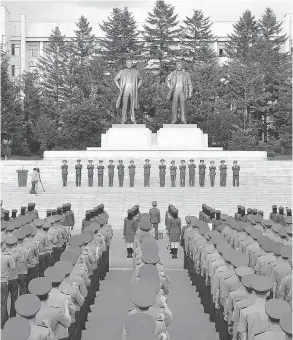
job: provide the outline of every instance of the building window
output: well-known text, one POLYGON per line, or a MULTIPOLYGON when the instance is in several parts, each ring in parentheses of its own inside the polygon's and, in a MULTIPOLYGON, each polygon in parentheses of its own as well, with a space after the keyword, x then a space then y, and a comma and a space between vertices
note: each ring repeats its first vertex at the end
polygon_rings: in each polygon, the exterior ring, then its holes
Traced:
POLYGON ((12 77, 16 77, 16 76, 20 75, 20 66, 15 65, 11 65, 11 75, 12 77))
POLYGON ((32 57, 39 57, 39 49, 38 45, 33 44, 35 45, 30 44, 29 47, 29 56, 32 57))
POLYGON ((18 44, 11 44, 11 55, 14 56, 19 56, 20 54, 20 45, 18 44))
POLYGON ((33 64, 35 63, 31 61, 30 63, 29 61, 29 71, 32 72, 36 69, 36 65, 33 64))
POLYGON ((218 56, 220 57, 224 57, 225 55, 225 42, 218 42, 218 56))

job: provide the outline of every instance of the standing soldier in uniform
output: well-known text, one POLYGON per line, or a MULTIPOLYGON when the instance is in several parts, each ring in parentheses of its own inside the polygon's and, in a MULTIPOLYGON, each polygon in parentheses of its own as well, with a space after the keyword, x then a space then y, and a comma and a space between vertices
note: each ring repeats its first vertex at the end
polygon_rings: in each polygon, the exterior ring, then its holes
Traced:
POLYGON ((118 177, 119 183, 119 187, 123 187, 124 175, 124 171, 125 165, 124 167, 123 162, 124 161, 120 160, 117 162, 119 163, 117 167, 118 171, 118 177))
POLYGON ((239 178, 240 166, 239 166, 237 161, 235 160, 234 159, 232 168, 233 174, 233 184, 234 188, 235 186, 239 187, 239 178))
POLYGON ((177 258, 177 254, 179 246, 180 246, 181 228, 181 220, 178 216, 178 211, 177 209, 173 207, 172 211, 172 215, 170 219, 170 224, 169 222, 168 228, 169 242, 171 246, 171 250, 172 258, 177 258))
POLYGON ((155 234, 155 239, 158 240, 158 225, 160 222, 160 211, 157 207, 157 202, 155 201, 152 202, 152 207, 149 211, 150 219, 150 221, 153 227, 155 234))
MULTIPOLYGON (((97 166, 98 172, 98 187, 103 187, 103 183, 104 169, 103 160, 99 160, 99 165, 97 166)), ((113 181, 112 184, 113 186, 113 181)), ((108 167, 109 169, 109 166, 108 167)))
POLYGON ((79 159, 78 158, 77 163, 75 167, 76 171, 76 186, 81 186, 81 168, 82 170, 81 160, 79 159))
POLYGON ((127 258, 132 258, 133 251, 133 247, 136 230, 136 226, 135 221, 133 217, 133 214, 131 209, 130 209, 127 211, 128 215, 124 220, 123 237, 125 241, 127 248, 127 258))
POLYGON ((177 172, 177 166, 175 166, 175 162, 173 159, 171 162, 170 171, 171 183, 171 187, 175 187, 176 176, 177 172))
POLYGON ((181 187, 185 187, 185 183, 186 169, 185 160, 181 160, 181 165, 179 166, 180 172, 180 185, 181 187))
POLYGON ((211 187, 214 187, 216 172, 216 168, 215 163, 214 161, 210 161, 210 167, 209 165, 210 174, 209 172, 210 177, 210 181, 211 187))
POLYGON ((114 173, 115 165, 113 164, 113 160, 109 160, 108 170, 109 186, 109 187, 113 187, 113 183, 114 173))
POLYGON ((90 163, 87 165, 88 173, 88 186, 91 187, 93 186, 93 182, 94 170, 93 160, 89 160, 88 162, 90 163))
POLYGON ((166 169, 166 165, 164 164, 165 160, 163 159, 161 159, 160 162, 161 164, 159 166, 159 171, 160 183, 160 187, 164 187, 165 185, 165 181, 166 169))
POLYGON ((219 166, 220 174, 220 186, 225 187, 226 187, 227 170, 227 167, 224 160, 221 160, 221 165, 219 166))
POLYGON ((144 187, 149 187, 150 183, 150 171, 151 165, 149 163, 149 159, 147 159, 145 160, 144 169, 144 187))
POLYGON ((135 171, 136 166, 134 165, 134 161, 132 160, 131 159, 130 163, 129 167, 128 165, 129 171, 130 187, 134 187, 134 183, 135 171))
POLYGON ((63 160, 63 165, 61 166, 62 172, 62 176, 63 186, 67 186, 68 169, 67 161, 68 160, 63 160))
POLYGON ((190 187, 194 187, 195 185, 195 171, 196 165, 194 164, 194 160, 192 159, 190 159, 190 164, 188 165, 189 171, 189 185, 190 187))
POLYGON ((206 165, 204 164, 204 160, 200 160, 199 169, 199 185, 200 187, 204 187, 205 181, 205 177, 206 165))

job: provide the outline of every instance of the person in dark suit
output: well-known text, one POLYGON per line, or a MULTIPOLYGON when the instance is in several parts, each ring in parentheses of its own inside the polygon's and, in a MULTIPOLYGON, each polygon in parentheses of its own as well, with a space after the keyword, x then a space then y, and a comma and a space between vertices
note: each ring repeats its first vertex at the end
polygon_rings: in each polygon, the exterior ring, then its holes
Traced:
POLYGON ((160 222, 160 211, 157 207, 157 203, 158 202, 154 201, 152 203, 152 208, 149 210, 150 220, 151 223, 155 232, 155 239, 158 240, 158 225, 160 222))
POLYGON ((63 163, 61 167, 62 171, 62 178, 63 186, 67 186, 68 169, 67 161, 68 160, 63 160, 62 163, 63 163))

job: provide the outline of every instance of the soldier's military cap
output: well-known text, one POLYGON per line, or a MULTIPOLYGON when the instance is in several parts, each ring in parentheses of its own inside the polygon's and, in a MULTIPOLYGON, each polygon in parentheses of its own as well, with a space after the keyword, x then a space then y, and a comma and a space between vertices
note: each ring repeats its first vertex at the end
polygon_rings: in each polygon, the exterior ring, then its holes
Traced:
POLYGON ((134 161, 132 160, 130 160, 130 163, 134 163, 134 161))
POLYGON ((17 212, 19 210, 15 209, 10 210, 13 212, 17 212))
POLYGON ((2 340, 25 340, 29 339, 31 331, 31 329, 30 322, 26 319, 22 317, 16 316, 18 317, 13 317, 7 320, 1 333, 1 336, 2 340))
POLYGON ((242 223, 238 222, 236 222, 235 225, 235 229, 238 231, 242 231, 243 227, 242 223))
POLYGON ((26 234, 22 231, 16 231, 14 234, 15 237, 19 240, 23 240, 26 236, 26 234))
POLYGON ((238 161, 236 160, 234 160, 233 163, 238 163, 238 161))
POLYGON ((211 165, 211 163, 215 163, 212 159, 210 162, 211 165))
POLYGON ((157 206, 157 201, 153 201, 152 204, 153 206, 157 206))
POLYGON ((292 247, 287 245, 284 245, 281 249, 281 251, 280 252, 282 257, 286 259, 287 259, 291 256, 292 252, 292 247))
POLYGON ((274 223, 272 226, 272 230, 277 233, 278 232, 281 227, 282 229, 282 225, 277 223, 274 223))
POLYGON ((286 224, 292 224, 292 216, 286 216, 285 219, 284 218, 286 224))
POLYGON ((262 221, 262 225, 266 227, 267 228, 271 228, 274 223, 272 220, 267 219, 263 219, 262 221))
POLYGON ((199 234, 203 236, 210 231, 209 227, 205 224, 200 224, 199 229, 199 234))
POLYGON ((142 230, 147 231, 149 231, 152 227, 152 223, 151 225, 150 221, 140 221, 140 226, 142 230))
POLYGON ((47 278, 48 278, 47 275, 48 277, 53 270, 54 272, 54 267, 48 267, 44 272, 44 277, 47 278))
POLYGON ((244 287, 248 289, 251 289, 252 287, 252 282, 254 278, 257 275, 253 274, 247 274, 241 277, 241 282, 244 287))
POLYGON ((279 242, 274 242, 273 247, 273 251, 275 255, 280 256, 281 254, 281 250, 283 246, 283 243, 279 242))
POLYGON ((41 228, 46 230, 50 228, 52 224, 52 223, 46 220, 45 220, 42 226, 43 227, 41 228))
POLYGON ((99 216, 98 221, 99 224, 103 224, 107 223, 107 221, 108 219, 106 214, 104 213, 103 213, 99 216))
POLYGON ((63 160, 62 162, 67 162, 67 160, 63 160))
POLYGON ((182 159, 181 162, 185 162, 186 161, 182 159))
POLYGON ((221 210, 216 210, 216 212, 215 210, 216 214, 221 214, 221 210))
POLYGON ((190 221, 191 226, 194 227, 198 227, 199 225, 199 221, 196 217, 192 217, 190 221))
POLYGON ((256 208, 252 208, 251 212, 252 210, 252 213, 257 213, 257 209, 256 208))
POLYGON ((1 221, 1 230, 5 230, 7 226, 8 222, 6 221, 1 221))
POLYGON ((144 263, 149 264, 155 264, 159 262, 160 260, 160 258, 158 254, 153 252, 154 251, 148 251, 146 248, 145 251, 143 254, 141 259, 144 263))
POLYGON ((261 247, 269 238, 268 237, 262 234, 261 234, 257 237, 257 241, 261 247))
POLYGON ((151 334, 155 331, 156 325, 155 321, 153 317, 145 313, 137 313, 129 316, 125 322, 125 329, 128 335, 136 334, 137 336, 141 334, 142 333, 147 333, 151 334))
POLYGON ((79 254, 73 251, 67 250, 67 249, 61 254, 60 259, 60 261, 67 261, 73 264, 74 266, 77 261, 79 256, 79 254))
POLYGON ((252 209, 250 208, 247 209, 247 214, 251 214, 252 213, 252 209))
POLYGON ((220 217, 221 220, 226 221, 226 220, 229 216, 226 214, 221 214, 220 217))
POLYGON ((254 270, 251 268, 247 266, 240 266, 235 269, 235 271, 236 275, 241 278, 247 275, 254 274, 254 270))
POLYGON ((57 214, 57 215, 52 216, 54 217, 54 222, 59 222, 61 218, 61 216, 57 214))
POLYGON ((94 233, 100 229, 100 225, 99 224, 95 222, 96 223, 91 223, 88 229, 88 230, 92 230, 94 233))
POLYGON ((8 245, 13 245, 17 243, 17 238, 14 236, 6 236, 4 242, 8 245))
POLYGON ((210 240, 211 236, 210 236, 209 232, 206 232, 203 236, 208 240, 210 240))
POLYGON ((35 296, 40 296, 48 294, 51 290, 52 289, 52 285, 50 281, 47 278, 43 277, 40 277, 33 279, 29 282, 28 287, 28 291, 32 294, 37 295, 35 296))
POLYGON ((216 245, 216 247, 219 253, 222 254, 228 250, 228 251, 232 249, 228 243, 220 243, 216 245))
POLYGON ((194 160, 195 159, 190 159, 190 162, 193 162, 194 160))
POLYGON ((226 241, 224 237, 220 234, 221 235, 213 235, 211 238, 212 243, 216 245, 217 246, 218 244, 225 243, 226 241))
POLYGON ((118 160, 119 163, 124 162, 122 160, 118 160))
POLYGON ((277 205, 272 205, 272 209, 277 209, 277 205))
POLYGON ((226 160, 221 160, 220 163, 224 163, 225 161, 226 160))
POLYGON ((287 313, 282 315, 280 319, 280 326, 283 331, 287 334, 291 336, 292 336, 292 313, 291 311, 287 313))
POLYGON ((232 265, 236 268, 241 267, 248 266, 249 262, 249 261, 248 257, 241 253, 236 251, 234 251, 231 256, 231 261, 230 261, 232 265))
POLYGON ((263 276, 255 275, 251 283, 251 286, 253 290, 260 293, 264 293, 267 292, 272 289, 273 285, 273 280, 265 276, 263 276))
POLYGON ((79 159, 77 159, 77 162, 81 162, 81 160, 79 159))
POLYGON ((258 240, 259 237, 262 236, 262 232, 260 230, 256 229, 252 229, 250 233, 251 237, 256 240, 258 240))
POLYGON ((47 209, 46 212, 47 213, 51 213, 53 211, 51 209, 47 209))
POLYGON ((92 163, 93 161, 94 160, 89 160, 87 161, 92 163))
POLYGON ((139 277, 142 278, 154 277, 158 277, 158 271, 157 267, 151 264, 145 264, 141 266, 139 270, 139 277))
POLYGON ((140 308, 148 308, 154 304, 156 300, 156 295, 151 287, 148 286, 144 284, 139 284, 135 286, 133 286, 131 294, 131 300, 134 304, 140 308))
POLYGON ((151 238, 153 241, 154 239, 151 234, 145 233, 147 234, 143 234, 139 236, 139 239, 142 244, 147 238, 151 238))
POLYGON ((201 159, 200 162, 204 162, 205 161, 201 159))
POLYGON ((11 232, 15 229, 15 224, 9 221, 8 220, 6 227, 6 231, 11 232))
MULTIPOLYGON (((54 216, 56 215, 45 218, 53 221, 52 222, 53 224, 54 220, 54 216), (53 217, 52 219, 50 218, 53 217)), ((53 215, 53 213, 56 214, 57 213, 57 209, 53 209, 51 210, 53 215)))
POLYGON ((271 299, 265 303, 265 310, 268 316, 272 319, 276 320, 276 321, 280 320, 281 316, 284 314, 291 312, 291 308, 288 302, 285 301, 280 299, 271 299))
POLYGON ((23 232, 24 232, 26 236, 30 236, 33 232, 34 227, 33 229, 32 225, 26 224, 28 225, 23 226, 22 231, 23 232))
POLYGON ((52 283, 60 283, 64 280, 65 276, 64 272, 57 267, 50 267, 53 269, 46 273, 45 278, 49 280, 52 283))
POLYGON ((79 256, 81 253, 81 249, 80 247, 76 247, 71 245, 67 248, 66 247, 66 251, 74 252, 75 253, 79 256))
POLYGON ((222 254, 222 255, 225 261, 230 263, 231 262, 232 248, 228 249, 230 248, 225 248, 222 254))
POLYGON ((286 228, 285 226, 286 233, 291 236, 292 236, 292 226, 287 226, 286 228))
POLYGON ((94 237, 94 233, 90 230, 88 230, 86 231, 81 234, 83 242, 83 244, 87 244, 91 242, 92 241, 94 237))
POLYGON ((26 318, 30 318, 34 316, 39 311, 41 307, 41 303, 39 298, 35 295, 31 294, 24 294, 17 299, 15 303, 15 309, 17 313, 21 316, 26 318))
POLYGON ((229 216, 226 218, 226 223, 231 226, 231 223, 232 225, 234 221, 235 223, 235 219, 233 217, 229 216))
POLYGON ((71 262, 65 261, 59 261, 55 263, 54 268, 58 269, 61 272, 65 275, 67 275, 71 273, 73 269, 73 264, 71 262))
POLYGON ((160 162, 164 161, 163 162, 166 160, 162 159, 161 158, 160 162))
POLYGON ((77 234, 79 235, 73 235, 69 240, 68 244, 74 247, 81 247, 83 244, 83 239, 81 235, 82 234, 77 234))
POLYGON ((103 161, 104 160, 99 160, 99 163, 102 163, 103 161))
POLYGON ((283 238, 287 237, 287 233, 285 228, 283 227, 281 227, 278 231, 279 236, 283 238))
POLYGON ((279 206, 279 208, 278 209, 282 211, 283 209, 284 211, 284 207, 283 206, 279 206))
POLYGON ((269 238, 264 241, 266 242, 263 242, 261 246, 265 252, 273 252, 274 248, 274 244, 275 242, 271 239, 269 238))
POLYGON ((145 162, 149 161, 149 159, 145 159, 145 162))
POLYGON ((22 226, 26 225, 25 221, 22 219, 17 219, 13 220, 13 223, 15 227, 15 229, 18 229, 22 226))

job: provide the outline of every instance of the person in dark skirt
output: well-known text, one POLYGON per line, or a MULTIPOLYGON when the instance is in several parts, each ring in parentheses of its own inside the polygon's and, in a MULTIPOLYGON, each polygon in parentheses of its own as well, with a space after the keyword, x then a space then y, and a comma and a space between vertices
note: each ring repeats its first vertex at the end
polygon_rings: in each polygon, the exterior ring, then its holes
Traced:
POLYGON ((168 228, 169 242, 171 246, 171 250, 172 258, 177 258, 178 249, 180 245, 181 227, 181 220, 178 216, 178 211, 174 206, 171 211, 171 219, 170 217, 168 228))
POLYGON ((132 209, 130 209, 127 211, 128 215, 124 220, 124 224, 123 235, 127 248, 127 258, 132 258, 133 252, 133 246, 136 230, 136 225, 135 220, 133 217, 133 213, 132 209))

